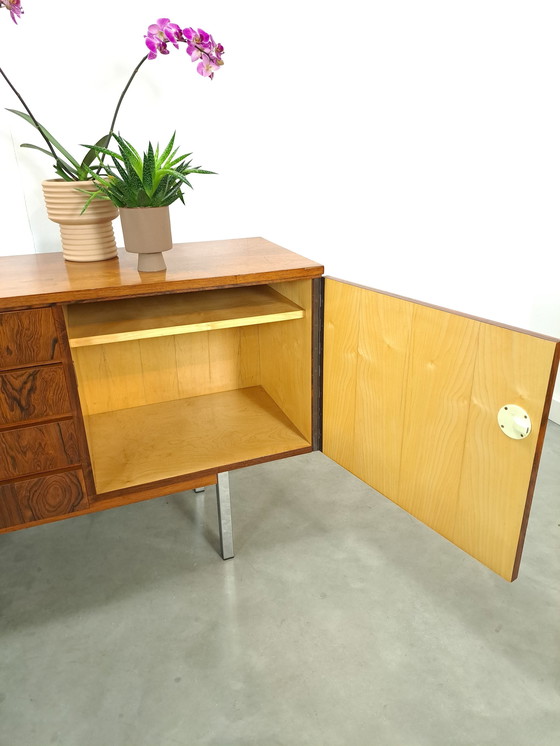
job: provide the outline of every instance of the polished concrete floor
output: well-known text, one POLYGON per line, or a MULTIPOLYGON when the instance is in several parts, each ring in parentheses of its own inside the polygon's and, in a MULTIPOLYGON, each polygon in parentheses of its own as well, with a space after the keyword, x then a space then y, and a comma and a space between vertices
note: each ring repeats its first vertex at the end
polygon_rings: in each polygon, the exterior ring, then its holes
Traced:
POLYGON ((236 558, 225 563, 218 557, 214 488, 201 495, 191 492, 11 534, 0 536, 0 742, 1 746, 192 746, 197 744, 259 746, 556 746, 560 741, 560 426, 549 425, 519 580, 509 585, 318 453, 231 473, 236 558))

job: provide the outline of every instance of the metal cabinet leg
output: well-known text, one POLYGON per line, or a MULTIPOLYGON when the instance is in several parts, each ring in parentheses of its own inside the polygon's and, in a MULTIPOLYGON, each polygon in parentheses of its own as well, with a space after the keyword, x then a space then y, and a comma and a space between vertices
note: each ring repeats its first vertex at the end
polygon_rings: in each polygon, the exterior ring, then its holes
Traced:
POLYGON ((229 472, 225 472, 217 474, 217 484, 216 488, 218 516, 220 536, 220 545, 222 557, 225 560, 234 557, 233 546, 233 539, 230 495, 229 476, 229 472))

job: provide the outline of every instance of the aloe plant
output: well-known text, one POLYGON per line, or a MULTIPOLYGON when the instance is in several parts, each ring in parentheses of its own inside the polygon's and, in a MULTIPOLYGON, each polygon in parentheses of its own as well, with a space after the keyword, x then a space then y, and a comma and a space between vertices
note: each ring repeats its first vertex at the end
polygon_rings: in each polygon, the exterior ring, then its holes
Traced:
POLYGON ((183 185, 192 186, 186 176, 193 174, 214 174, 214 172, 191 166, 192 160, 188 160, 192 153, 177 155, 179 148, 174 148, 175 132, 162 152, 158 144, 154 147, 150 141, 142 157, 132 144, 119 135, 113 134, 119 149, 119 153, 101 145, 84 145, 96 154, 109 156, 113 163, 103 162, 104 176, 87 167, 97 189, 91 194, 84 207, 84 212, 93 199, 108 199, 116 206, 126 208, 167 206, 178 200, 184 203, 182 189, 183 185))

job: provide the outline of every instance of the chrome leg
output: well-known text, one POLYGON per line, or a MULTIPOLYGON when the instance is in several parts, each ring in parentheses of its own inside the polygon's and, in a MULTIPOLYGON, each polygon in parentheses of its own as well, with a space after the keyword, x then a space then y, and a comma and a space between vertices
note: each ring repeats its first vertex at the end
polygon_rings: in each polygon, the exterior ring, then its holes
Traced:
POLYGON ((230 499, 229 472, 225 472, 217 474, 217 484, 216 488, 218 516, 220 536, 220 545, 222 557, 225 560, 234 557, 231 506, 230 499))

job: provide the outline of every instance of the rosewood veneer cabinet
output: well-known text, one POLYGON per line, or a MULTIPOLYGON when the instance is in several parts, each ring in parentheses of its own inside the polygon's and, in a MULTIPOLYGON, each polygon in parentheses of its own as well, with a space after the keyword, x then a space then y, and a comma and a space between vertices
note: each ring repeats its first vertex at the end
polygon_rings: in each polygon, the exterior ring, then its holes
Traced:
POLYGON ((322 276, 323 266, 260 238, 178 244, 166 256, 168 271, 138 274, 133 254, 89 264, 68 263, 57 253, 0 258, 0 533, 217 483, 222 557, 233 556, 228 474, 229 470, 318 449, 509 581, 517 574, 559 357, 559 341, 322 276))

